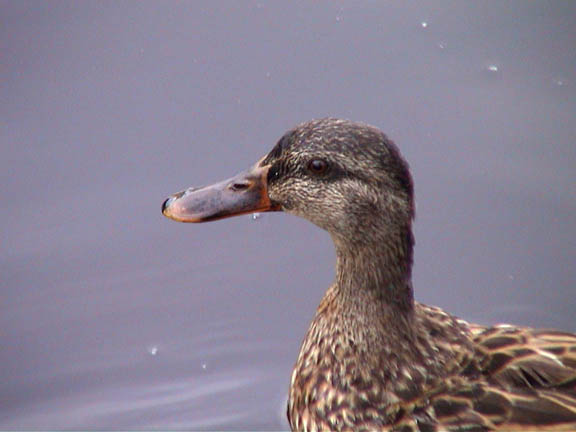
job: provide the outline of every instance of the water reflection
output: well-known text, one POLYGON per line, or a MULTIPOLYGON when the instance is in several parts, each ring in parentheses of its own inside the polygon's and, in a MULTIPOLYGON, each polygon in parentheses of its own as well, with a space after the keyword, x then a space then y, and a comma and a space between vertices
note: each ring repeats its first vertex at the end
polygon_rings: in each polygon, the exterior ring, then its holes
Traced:
POLYGON ((272 395, 264 412, 255 400, 265 387, 274 386, 278 380, 277 371, 270 363, 270 352, 283 353, 282 347, 269 342, 243 341, 234 323, 209 324, 198 337, 179 344, 166 343, 160 356, 158 345, 148 346, 148 354, 154 357, 152 363, 143 358, 138 362, 131 361, 111 366, 80 370, 74 376, 67 374, 60 377, 57 382, 43 382, 56 393, 31 405, 25 405, 22 410, 0 420, 2 429, 42 429, 49 424, 54 429, 84 429, 88 425, 95 429, 166 429, 199 430, 228 428, 236 430, 266 428, 282 429, 286 427, 285 421, 277 409, 285 398, 285 389, 277 385, 276 395, 272 395), (85 379, 95 374, 99 376, 98 380, 85 379), (66 415, 62 416, 62 407, 66 407, 66 415))

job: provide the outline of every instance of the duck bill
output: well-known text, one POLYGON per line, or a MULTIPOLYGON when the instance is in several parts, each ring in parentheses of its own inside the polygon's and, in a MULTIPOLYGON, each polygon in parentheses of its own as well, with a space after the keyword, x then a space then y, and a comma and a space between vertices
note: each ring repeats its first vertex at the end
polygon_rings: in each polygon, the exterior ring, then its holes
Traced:
POLYGON ((164 216, 180 222, 205 222, 249 213, 275 211, 279 210, 279 206, 272 204, 268 196, 267 177, 269 166, 261 166, 257 165, 231 178, 212 185, 199 188, 190 188, 170 196, 163 204, 162 209, 164 216))

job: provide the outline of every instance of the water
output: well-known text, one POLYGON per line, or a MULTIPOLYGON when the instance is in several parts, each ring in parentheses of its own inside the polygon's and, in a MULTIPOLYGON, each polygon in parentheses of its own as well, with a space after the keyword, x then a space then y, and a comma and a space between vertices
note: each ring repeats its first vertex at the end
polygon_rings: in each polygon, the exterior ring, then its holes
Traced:
POLYGON ((334 253, 328 235, 304 221, 282 214, 255 215, 200 225, 172 223, 160 214, 161 203, 170 193, 226 178, 251 165, 270 149, 285 130, 301 121, 331 115, 366 121, 381 127, 396 141, 413 169, 417 199, 415 287, 417 298, 479 323, 505 322, 575 331, 576 235, 576 122, 576 65, 574 59, 576 4, 565 2, 450 3, 446 8, 424 2, 394 3, 315 2, 303 8, 284 2, 113 3, 60 1, 47 3, 1 2, 3 54, 0 60, 2 173, 0 225, 1 429, 183 429, 285 430, 285 404, 290 374, 303 336, 324 290, 333 281, 334 253))

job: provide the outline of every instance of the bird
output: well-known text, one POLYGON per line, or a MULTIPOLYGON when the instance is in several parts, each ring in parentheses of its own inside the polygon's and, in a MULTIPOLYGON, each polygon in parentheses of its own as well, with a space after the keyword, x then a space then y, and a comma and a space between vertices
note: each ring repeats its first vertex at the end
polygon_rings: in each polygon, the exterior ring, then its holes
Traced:
POLYGON ((507 325, 484 326, 467 322, 441 309, 414 301, 412 278, 414 239, 412 228, 415 212, 413 182, 409 167, 395 144, 378 128, 364 123, 334 118, 323 118, 302 123, 286 132, 268 154, 247 170, 214 185, 187 189, 171 196, 163 202, 162 211, 166 217, 182 222, 205 222, 253 212, 283 211, 306 219, 329 233, 336 249, 336 277, 321 301, 304 339, 291 376, 287 412, 290 428, 295 431, 369 431, 420 432, 541 431, 576 431, 576 335, 568 332, 507 325))

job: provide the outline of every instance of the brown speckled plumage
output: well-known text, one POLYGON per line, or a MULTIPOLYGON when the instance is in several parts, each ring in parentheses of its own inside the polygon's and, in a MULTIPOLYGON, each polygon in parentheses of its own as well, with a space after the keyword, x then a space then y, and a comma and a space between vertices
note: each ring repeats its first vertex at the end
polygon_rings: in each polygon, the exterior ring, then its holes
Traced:
POLYGON ((409 431, 489 431, 576 430, 576 335, 567 333, 508 326, 483 327, 460 320, 439 309, 413 301, 411 278, 413 241, 412 226, 414 211, 412 182, 408 167, 393 143, 378 129, 364 124, 334 119, 322 119, 303 124, 288 132, 257 166, 267 170, 267 193, 271 207, 304 217, 330 233, 337 251, 337 277, 321 302, 304 340, 292 374, 288 405, 288 419, 293 430, 312 431, 326 430, 409 431))

